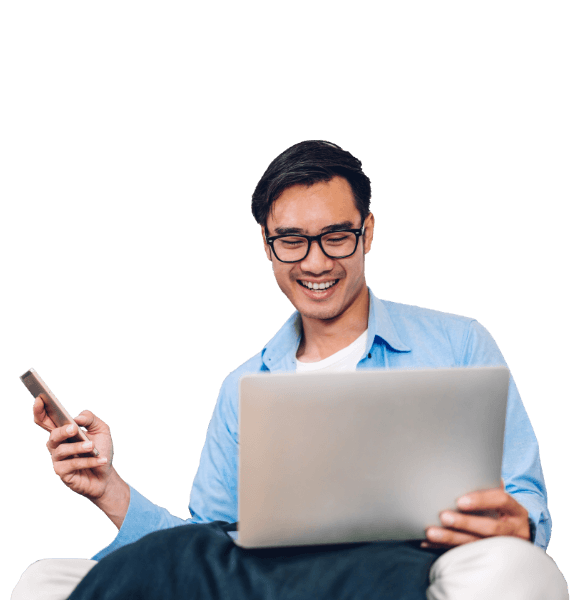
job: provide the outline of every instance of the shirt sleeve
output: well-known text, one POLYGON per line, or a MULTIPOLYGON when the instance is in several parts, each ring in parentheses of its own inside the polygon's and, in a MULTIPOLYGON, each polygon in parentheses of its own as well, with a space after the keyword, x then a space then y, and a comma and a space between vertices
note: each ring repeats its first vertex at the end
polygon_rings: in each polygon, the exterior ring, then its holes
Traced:
POLYGON ((223 384, 208 429, 206 439, 201 455, 199 467, 193 482, 190 498, 189 510, 195 521, 202 523, 216 521, 236 522, 238 506, 237 499, 238 463, 239 448, 238 441, 238 393, 239 377, 231 374, 223 384))
MULTIPOLYGON (((528 511, 532 531, 534 528, 534 544, 546 550, 551 534, 551 519, 547 504, 547 493, 540 461, 538 442, 514 381, 511 374, 509 386, 503 451, 502 474, 506 491, 528 511)), ((466 333, 463 349, 463 366, 507 366, 505 361, 496 343, 488 331, 476 321, 472 321, 466 333)))
POLYGON ((128 510, 120 530, 112 543, 94 556, 93 560, 100 560, 115 550, 121 547, 136 541, 149 533, 196 522, 194 519, 183 520, 170 514, 167 510, 154 504, 130 486, 130 501, 128 510))

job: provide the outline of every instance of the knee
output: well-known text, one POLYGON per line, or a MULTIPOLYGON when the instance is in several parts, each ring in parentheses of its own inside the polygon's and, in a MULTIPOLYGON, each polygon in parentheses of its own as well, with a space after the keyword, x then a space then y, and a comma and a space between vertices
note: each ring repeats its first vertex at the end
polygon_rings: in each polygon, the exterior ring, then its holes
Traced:
MULTIPOLYGON (((489 574, 494 573, 500 574, 521 573, 530 574, 534 572, 539 573, 550 570, 550 566, 553 562, 544 551, 527 541, 514 537, 492 537, 464 547, 467 552, 465 559, 467 563, 472 564, 475 568, 478 562, 482 568, 487 569, 489 574)), ((457 548, 457 554, 462 548, 457 548)), ((459 563, 463 561, 458 557, 459 563)))
POLYGON ((568 600, 568 594, 566 582, 555 563, 543 550, 524 540, 512 537, 494 537, 455 548, 442 555, 434 564, 430 573, 430 585, 427 596, 430 600, 456 600, 466 598, 476 600, 503 598, 533 600, 568 600))
POLYGON ((50 564, 53 560, 49 559, 44 559, 31 564, 23 573, 11 596, 11 600, 31 600, 32 598, 39 597, 39 592, 46 584, 51 572, 50 564))
POLYGON ((81 559, 44 559, 31 564, 23 573, 11 596, 11 600, 59 600, 67 598, 87 572, 97 563, 93 560, 81 559))

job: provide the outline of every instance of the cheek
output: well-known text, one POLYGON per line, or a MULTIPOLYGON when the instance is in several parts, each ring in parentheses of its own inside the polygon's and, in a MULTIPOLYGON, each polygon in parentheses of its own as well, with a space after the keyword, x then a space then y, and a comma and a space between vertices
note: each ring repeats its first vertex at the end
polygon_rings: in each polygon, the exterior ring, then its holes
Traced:
POLYGON ((288 287, 290 282, 289 270, 272 260, 272 267, 275 278, 280 288, 288 287))
POLYGON ((362 256, 360 260, 356 263, 351 265, 346 269, 350 286, 355 287, 359 286, 360 282, 364 280, 364 272, 365 274, 364 265, 364 257, 362 256))

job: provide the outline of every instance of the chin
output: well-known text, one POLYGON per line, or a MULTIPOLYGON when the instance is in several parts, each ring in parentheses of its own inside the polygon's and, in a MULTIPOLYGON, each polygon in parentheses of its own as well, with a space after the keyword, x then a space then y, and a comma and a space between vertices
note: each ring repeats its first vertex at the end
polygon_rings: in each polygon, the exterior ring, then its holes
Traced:
POLYGON ((313 305, 309 303, 302 303, 301 305, 297 304, 293 304, 303 317, 322 320, 330 320, 340 315, 341 311, 335 304, 332 306, 320 304, 318 305, 313 305))
POLYGON ((299 310, 300 314, 304 317, 311 319, 326 320, 331 320, 339 316, 339 311, 315 311, 309 312, 310 311, 299 310))

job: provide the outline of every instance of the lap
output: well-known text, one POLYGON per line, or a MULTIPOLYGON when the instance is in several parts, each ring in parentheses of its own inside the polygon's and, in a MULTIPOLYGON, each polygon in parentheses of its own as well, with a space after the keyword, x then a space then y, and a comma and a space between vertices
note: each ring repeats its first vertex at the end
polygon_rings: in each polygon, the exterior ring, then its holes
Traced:
POLYGON ((121 599, 130 593, 144 599, 162 597, 167 600, 209 597, 213 599, 245 598, 268 600, 326 598, 337 600, 341 598, 415 600, 424 600, 431 566, 441 553, 422 549, 416 544, 405 542, 386 542, 249 550, 238 547, 225 532, 233 527, 221 522, 200 525, 188 525, 151 534, 134 543, 119 549, 103 559, 78 586, 69 600, 86 600, 97 598, 104 600, 121 599))
POLYGON ((90 570, 70 600, 96 598, 109 599, 136 596, 140 598, 190 598, 194 597, 267 599, 300 598, 412 599, 447 600, 493 600, 504 597, 528 600, 565 600, 569 598, 565 580, 554 562, 545 552, 529 543, 515 538, 491 538, 455 548, 445 553, 428 552, 411 543, 358 544, 259 550, 246 550, 236 547, 226 533, 232 526, 221 523, 181 527, 153 534, 106 557, 101 563, 83 559, 46 559, 33 564, 24 573, 12 596, 12 600, 64 600, 90 570))

